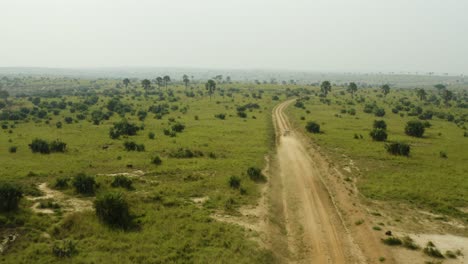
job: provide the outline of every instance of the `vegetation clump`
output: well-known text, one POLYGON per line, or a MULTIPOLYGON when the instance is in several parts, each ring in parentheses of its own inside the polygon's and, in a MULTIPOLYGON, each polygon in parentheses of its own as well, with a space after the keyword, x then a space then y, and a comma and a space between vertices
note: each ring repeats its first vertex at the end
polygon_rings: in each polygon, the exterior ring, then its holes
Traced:
POLYGON ((261 169, 256 167, 250 167, 247 169, 247 173, 250 179, 256 182, 258 182, 265 181, 266 179, 262 172, 261 173, 261 169))
POLYGON ((425 131, 425 129, 424 125, 421 121, 415 120, 411 121, 408 121, 405 127, 405 133, 410 136, 417 137, 422 137, 425 131))
POLYGON ((136 151, 140 152, 145 151, 145 147, 144 144, 138 144, 132 141, 127 141, 125 142, 124 143, 124 147, 126 151, 136 151))
POLYGON ((306 130, 311 133, 320 133, 320 125, 318 123, 311 121, 306 124, 306 130))
POLYGON ((0 212, 6 212, 16 210, 21 199, 23 195, 23 193, 21 189, 17 186, 10 183, 4 182, 0 182, 0 212))
POLYGON ((125 176, 121 175, 116 175, 118 176, 115 176, 111 184, 111 186, 115 188, 120 187, 130 190, 132 190, 134 189, 133 185, 133 181, 129 178, 125 176))
POLYGON ((111 227, 124 229, 128 229, 130 227, 132 220, 132 216, 130 215, 129 206, 122 193, 118 192, 114 193, 106 193, 95 200, 94 205, 96 214, 99 219, 100 220, 111 227))
POLYGON ((115 123, 114 124, 112 128, 110 129, 109 134, 112 139, 117 139, 121 136, 123 135, 132 136, 136 135, 137 133, 140 129, 137 125, 130 123, 126 120, 123 120, 123 121, 115 123))
POLYGON ((378 128, 374 128, 370 133, 370 135, 374 141, 386 141, 388 136, 386 131, 384 129, 378 128))
POLYGON ((444 258, 443 254, 437 249, 433 243, 429 241, 426 246, 423 250, 424 253, 429 256, 436 258, 444 258))
POLYGON ((81 194, 85 194, 89 195, 90 194, 94 194, 95 190, 95 188, 97 185, 95 180, 94 177, 87 175, 83 173, 78 173, 74 178, 72 183, 75 188, 76 192, 81 194))
POLYGON ((77 253, 76 243, 72 240, 63 240, 59 241, 56 241, 53 246, 52 248, 52 252, 56 257, 63 258, 67 258, 71 257, 77 253))
POLYGON ((400 142, 393 142, 395 143, 390 143, 385 145, 387 152, 393 155, 408 156, 409 156, 410 150, 410 145, 400 142))

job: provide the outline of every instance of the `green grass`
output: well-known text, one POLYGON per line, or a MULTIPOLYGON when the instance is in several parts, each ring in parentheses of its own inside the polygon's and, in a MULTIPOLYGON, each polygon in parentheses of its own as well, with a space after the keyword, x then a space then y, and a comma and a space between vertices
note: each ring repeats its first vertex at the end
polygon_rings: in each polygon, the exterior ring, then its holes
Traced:
MULTIPOLYGON (((72 177, 80 171, 93 176, 99 174, 129 172, 140 170, 145 172, 144 176, 133 181, 134 190, 122 189, 139 224, 139 229, 126 232, 111 229, 99 222, 93 212, 85 212, 66 215, 59 213, 51 216, 34 214, 28 209, 33 203, 23 199, 19 213, 10 213, 0 218, 20 233, 20 238, 0 259, 1 263, 28 263, 32 262, 51 263, 62 261, 51 253, 55 241, 69 239, 76 243, 77 254, 72 255, 74 263, 179 263, 183 262, 212 263, 222 259, 227 263, 267 263, 274 262, 271 252, 263 249, 248 237, 257 236, 251 231, 245 230, 239 226, 215 221, 209 216, 216 211, 228 214, 245 204, 255 204, 259 196, 259 184, 249 179, 247 172, 248 167, 264 167, 264 158, 274 145, 271 111, 276 102, 271 100, 273 89, 266 89, 262 99, 252 98, 250 90, 244 89, 233 93, 233 98, 217 94, 210 100, 207 96, 191 98, 184 96, 182 87, 172 87, 179 100, 168 104, 189 108, 186 113, 174 109, 160 120, 150 113, 143 122, 130 112, 125 117, 132 122, 146 127, 135 136, 113 140, 108 135, 113 123, 122 119, 116 114, 98 126, 91 123, 89 114, 96 109, 104 109, 110 97, 104 94, 104 88, 115 87, 116 80, 101 82, 102 89, 98 89, 99 102, 87 111, 87 119, 76 123, 66 124, 63 119, 68 116, 75 118, 77 113, 70 113, 68 108, 55 115, 49 112, 49 122, 18 121, 10 134, 7 130, 0 130, 0 168, 0 180, 19 182, 34 192, 33 185, 47 181, 52 186, 57 178, 72 177), (66 153, 33 154, 27 145, 35 138, 50 140, 59 139, 68 144, 66 153), (187 159, 172 158, 169 154, 181 148, 202 151, 205 156, 187 159), (163 130, 172 126, 171 118, 185 125, 185 130, 174 138, 164 135, 163 130), (247 118, 238 118, 236 106, 257 102, 261 107, 247 112, 247 118), (125 151, 123 144, 127 139, 145 145, 145 152, 125 151), (241 191, 230 188, 228 179, 233 176, 241 178, 241 191), (208 201, 202 206, 196 206, 190 199, 195 197, 209 197, 208 201), (151 164, 154 156, 161 156, 161 165, 151 164), (10 146, 18 146, 17 153, 9 153, 10 146), (221 113, 227 114, 224 121, 214 116, 221 113), (155 140, 148 137, 148 132, 155 132, 155 140), (64 123, 61 129, 55 128, 58 121, 64 123), (50 234, 50 238, 45 237, 44 233, 50 234), (230 210, 225 210, 228 202, 230 210)), ((132 92, 123 96, 121 101, 130 104, 136 112, 148 109, 150 105, 160 103, 155 96, 137 96, 132 92)), ((96 191, 96 195, 111 191, 112 178, 107 176, 96 176, 99 187, 96 191)), ((17 109, 22 106, 34 107, 26 98, 11 99, 11 109, 17 109)), ((64 96, 65 101, 82 102, 83 96, 64 96)), ((66 195, 81 197, 70 187, 63 190, 66 195)), ((13 230, 0 227, 0 231, 7 232, 13 230)), ((41 101, 58 101, 57 97, 41 101)), ((224 85, 227 89, 235 85, 224 85)), ((204 91, 197 87, 194 91, 204 91)))
POLYGON ((380 92, 375 92, 371 89, 361 89, 356 96, 364 96, 367 102, 376 101, 378 106, 385 108, 386 115, 381 118, 363 112, 363 103, 356 103, 349 94, 342 95, 337 87, 334 92, 327 97, 332 100, 330 105, 322 103, 317 96, 312 96, 310 100, 304 101, 305 109, 297 108, 292 106, 287 110, 294 123, 305 132, 305 124, 309 121, 317 121, 321 126, 322 134, 308 134, 312 140, 322 146, 338 161, 342 163, 348 163, 342 156, 344 154, 351 158, 361 170, 358 180, 358 186, 361 192, 366 196, 374 199, 403 201, 426 209, 458 216, 468 216, 455 208, 468 206, 468 182, 465 177, 468 173, 468 138, 463 136, 464 130, 452 122, 439 119, 434 116, 430 122, 433 127, 427 128, 423 138, 408 137, 404 132, 406 122, 417 118, 392 113, 391 109, 401 97, 408 97, 411 102, 425 109, 453 113, 456 117, 468 115, 467 109, 452 107, 425 105, 416 98, 412 90, 405 90, 393 91, 385 98, 377 96, 380 92), (374 142, 369 135, 374 120, 381 119, 387 123, 388 141, 401 141, 411 144, 410 157, 401 157, 389 155, 384 148, 384 142, 374 142), (355 108, 357 115, 342 114, 339 110, 355 108), (447 153, 448 158, 440 158, 440 151, 447 153), (362 135, 364 139, 354 139, 355 134, 362 135), (346 104, 353 101, 354 105, 346 104), (301 120, 302 115, 305 119, 301 120))

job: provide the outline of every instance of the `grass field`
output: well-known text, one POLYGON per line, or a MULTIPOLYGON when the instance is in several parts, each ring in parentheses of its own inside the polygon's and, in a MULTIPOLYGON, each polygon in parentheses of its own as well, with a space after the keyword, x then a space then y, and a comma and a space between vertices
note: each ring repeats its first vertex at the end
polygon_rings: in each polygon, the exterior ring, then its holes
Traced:
MULTIPOLYGON (((194 97, 186 97, 183 86, 171 86, 172 95, 161 101, 158 94, 143 96, 144 91, 137 85, 127 93, 107 95, 106 89, 111 89, 118 81, 101 82, 97 90, 98 101, 85 111, 70 112, 70 106, 55 115, 50 110, 45 119, 32 117, 21 121, 3 121, 8 127, 0 131, 0 168, 0 179, 21 184, 28 195, 38 194, 36 187, 40 182, 48 182, 51 187, 57 178, 72 177, 81 172, 94 176, 99 185, 95 195, 99 196, 115 189, 110 187, 112 177, 99 174, 144 172, 144 176, 132 178, 135 190, 117 189, 124 193, 133 214, 137 216, 138 230, 120 231, 109 228, 99 222, 93 210, 66 214, 59 209, 53 214, 35 214, 29 209, 34 203, 23 198, 18 212, 0 215, 2 224, 1 233, 18 232, 19 238, 5 255, 0 256, 2 263, 58 262, 62 260, 52 254, 53 245, 64 239, 69 239, 76 243, 77 253, 73 257, 74 263, 179 263, 184 262, 209 263, 221 259, 228 263, 273 262, 272 254, 250 239, 256 235, 237 226, 216 221, 211 218, 211 213, 236 214, 236 209, 242 205, 255 203, 259 195, 259 184, 249 179, 246 172, 249 167, 261 168, 264 164, 264 156, 275 146, 270 112, 276 101, 271 100, 272 90, 266 90, 261 98, 251 97, 253 92, 239 85, 225 85, 226 92, 232 95, 221 96, 217 91, 211 100, 206 93, 202 96, 198 91, 205 92, 204 87, 189 89, 197 93, 194 97), (119 97, 121 102, 130 106, 133 110, 124 116, 129 122, 145 126, 134 136, 124 136, 119 139, 111 139, 108 133, 114 122, 118 122, 123 118, 116 113, 108 120, 104 120, 98 125, 91 123, 91 113, 99 108, 105 110, 111 97, 119 97), (63 153, 40 154, 32 153, 28 146, 35 137, 49 141, 60 139, 67 144, 67 151, 63 153), (142 122, 137 117, 138 110, 147 111, 150 106, 162 103, 169 104, 169 113, 158 119, 150 112, 142 122), (176 158, 172 156, 181 148, 202 152, 203 156, 188 158, 176 158), (145 145, 145 152, 126 151, 122 143, 128 140, 145 145), (164 130, 177 123, 185 124, 185 130, 173 137, 164 134, 164 130), (245 110, 247 117, 239 118, 236 107, 255 102, 260 107, 245 110), (227 181, 232 175, 241 179, 241 191, 230 187, 227 181), (208 198, 202 206, 193 202, 193 198, 208 198), (159 166, 151 162, 156 155, 163 161, 159 166), (70 124, 64 122, 65 117, 73 117, 74 121, 70 124), (17 146, 17 153, 8 153, 11 146, 17 146), (225 120, 215 118, 216 114, 225 114, 225 120), (80 113, 86 116, 84 120, 74 118, 80 113), (149 138, 150 131, 155 134, 154 140, 149 138), (63 122, 61 129, 56 126, 57 122, 63 122), (240 89, 229 92, 230 87, 240 89)), ((88 96, 77 96, 72 94, 58 98, 41 97, 41 103, 54 101, 83 102, 88 96)), ((8 109, 16 110, 22 107, 33 108, 32 102, 27 97, 11 99, 8 109)), ((62 191, 68 196, 93 201, 93 197, 78 195, 71 187, 62 191)), ((85 79, 83 85, 89 84, 85 79)))
MULTIPOLYGON (((349 161, 342 156, 350 157, 360 170, 358 185, 361 192, 367 197, 380 200, 402 201, 430 211, 468 218, 460 209, 468 207, 468 182, 465 178, 468 174, 468 138, 463 135, 466 131, 462 120, 457 124, 434 116, 429 122, 432 126, 426 130, 423 138, 411 137, 405 134, 405 124, 411 120, 417 120, 419 116, 410 116, 407 111, 391 112, 399 104, 401 98, 406 98, 415 107, 420 106, 424 111, 428 110, 453 114, 456 120, 466 118, 468 110, 457 107, 453 103, 451 107, 433 105, 417 98, 414 89, 394 90, 384 97, 378 89, 363 89, 358 91, 354 98, 364 98, 366 102, 357 102, 342 88, 337 87, 328 96, 330 104, 316 96, 311 96, 309 100, 303 100, 304 108, 290 107, 289 112, 297 126, 304 131, 307 122, 314 121, 320 124, 322 133, 316 134, 308 133, 313 141, 324 147, 336 160, 340 160, 344 167, 349 161), (410 157, 395 156, 388 154, 384 147, 386 143, 373 141, 369 134, 373 127, 374 120, 384 120, 387 125, 388 141, 399 141, 409 143, 411 148, 410 157), (385 114, 382 118, 363 111, 365 104, 374 102, 380 107, 385 109, 385 114), (349 109, 355 109, 356 115, 347 114, 349 109), (446 154, 447 158, 441 157, 441 152, 446 154)), ((320 88, 316 87, 313 91, 318 92, 320 88)))

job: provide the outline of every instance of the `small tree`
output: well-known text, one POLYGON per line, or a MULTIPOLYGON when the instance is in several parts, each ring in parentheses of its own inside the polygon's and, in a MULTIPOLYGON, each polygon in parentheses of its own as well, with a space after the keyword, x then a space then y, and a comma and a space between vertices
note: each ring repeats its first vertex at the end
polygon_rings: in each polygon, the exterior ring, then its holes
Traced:
POLYGON ((148 90, 151 86, 151 81, 147 79, 145 79, 141 81, 141 86, 146 90, 148 90))
POLYGON ((374 128, 370 133, 370 135, 374 141, 386 141, 387 139, 387 134, 385 130, 380 128, 374 128))
POLYGON ((4 182, 0 182, 0 212, 4 212, 16 210, 18 207, 19 202, 23 195, 21 190, 18 186, 8 183, 4 182))
POLYGON ((355 92, 357 92, 357 88, 358 90, 356 83, 353 82, 349 83, 347 90, 351 95, 353 99, 354 97, 355 92))
POLYGON ((321 89, 322 94, 326 97, 331 90, 331 83, 329 81, 325 81, 323 82, 322 82, 320 87, 321 89))
POLYGON ((374 115, 377 117, 383 117, 385 114, 385 109, 383 108, 376 107, 374 110, 374 115))
POLYGON ((216 90, 216 82, 214 80, 210 79, 210 81, 209 79, 205 85, 206 90, 207 90, 210 97, 210 101, 212 96, 213 95, 215 90, 216 90))
POLYGON ((59 140, 53 140, 49 145, 50 151, 53 152, 65 152, 67 144, 59 140))
POLYGON ((94 177, 90 176, 87 175, 83 173, 79 173, 74 177, 73 181, 73 185, 75 188, 76 192, 83 194, 94 194, 96 183, 94 177))
POLYGON ((306 128, 307 131, 311 133, 320 133, 320 125, 318 123, 311 121, 307 123, 305 128, 306 128))
POLYGON ((125 188, 129 190, 133 190, 133 181, 129 178, 125 176, 121 175, 116 175, 118 176, 115 176, 111 184, 111 186, 115 188, 120 187, 125 188))
POLYGON ((381 89, 381 90, 385 97, 390 91, 390 86, 387 84, 386 84, 382 86, 381 89))
POLYGON ((405 128, 405 133, 410 136, 417 137, 422 137, 425 131, 425 129, 424 125, 421 121, 415 120, 411 121, 408 121, 405 128))
POLYGON ((107 193, 97 198, 94 203, 95 211, 98 218, 103 222, 107 224, 112 227, 125 229, 129 228, 132 221, 132 218, 129 211, 129 207, 122 193, 118 192, 114 193, 107 193))

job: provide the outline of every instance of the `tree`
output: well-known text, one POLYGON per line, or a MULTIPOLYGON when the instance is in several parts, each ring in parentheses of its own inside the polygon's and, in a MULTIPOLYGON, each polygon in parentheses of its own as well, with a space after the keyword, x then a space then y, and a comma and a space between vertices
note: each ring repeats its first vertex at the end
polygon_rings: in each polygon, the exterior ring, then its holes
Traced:
POLYGON ((324 93, 325 97, 326 97, 331 90, 331 83, 329 81, 325 81, 321 83, 321 91, 323 95, 324 93))
POLYGON ((353 99, 354 98, 354 94, 357 90, 358 89, 356 83, 352 82, 348 85, 347 91, 352 95, 353 99))
POLYGON ((124 78, 126 79, 123 79, 123 83, 125 87, 126 89, 130 83, 130 80, 128 78, 124 78))
POLYGON ((385 150, 386 148, 387 152, 393 155, 409 156, 410 151, 410 147, 408 144, 400 142, 393 142, 395 143, 386 144, 385 146, 385 150))
POLYGON ((445 104, 447 105, 449 101, 453 98, 453 94, 450 90, 444 89, 441 94, 442 99, 443 99, 445 104))
POLYGON ((187 76, 189 75, 184 74, 183 77, 183 81, 185 85, 186 90, 190 81, 189 77, 187 76))
POLYGON ((141 84, 144 89, 147 90, 150 88, 151 84, 150 80, 146 79, 145 79, 141 81, 141 84))
POLYGON ((417 89, 416 93, 420 100, 423 101, 421 100, 426 100, 427 93, 426 92, 424 89, 417 89))
POLYGON ((156 80, 156 82, 159 88, 161 88, 161 87, 163 84, 163 78, 161 77, 157 77, 156 80))
POLYGON ((438 92, 440 95, 444 89, 445 91, 446 87, 446 86, 442 84, 437 84, 433 86, 438 90, 438 92))
POLYGON ((381 90, 385 97, 390 91, 390 86, 387 84, 386 84, 382 86, 381 89, 381 90))
POLYGON ((166 75, 163 77, 164 85, 167 91, 167 89, 168 83, 172 81, 171 80, 170 76, 166 75))
POLYGON ((231 83, 231 77, 229 76, 226 77, 226 82, 229 83, 231 83))
POLYGON ((425 129, 424 125, 421 121, 415 120, 413 121, 408 121, 405 127, 405 133, 410 136, 417 137, 422 137, 425 131, 425 129))
POLYGON ((4 99, 6 102, 6 100, 9 96, 9 95, 8 91, 2 90, 0 88, 0 98, 4 99))
POLYGON ((216 82, 214 80, 210 79, 210 81, 209 79, 205 85, 206 90, 208 90, 208 94, 210 95, 210 99, 211 101, 211 96, 212 96, 216 88, 216 82))
POLYGON ((32 142, 29 146, 32 152, 34 153, 49 154, 50 152, 50 150, 48 142, 44 140, 36 138, 32 142))
POLYGON ((374 120, 373 127, 375 129, 381 129, 386 130, 387 126, 386 122, 383 120, 374 120))

